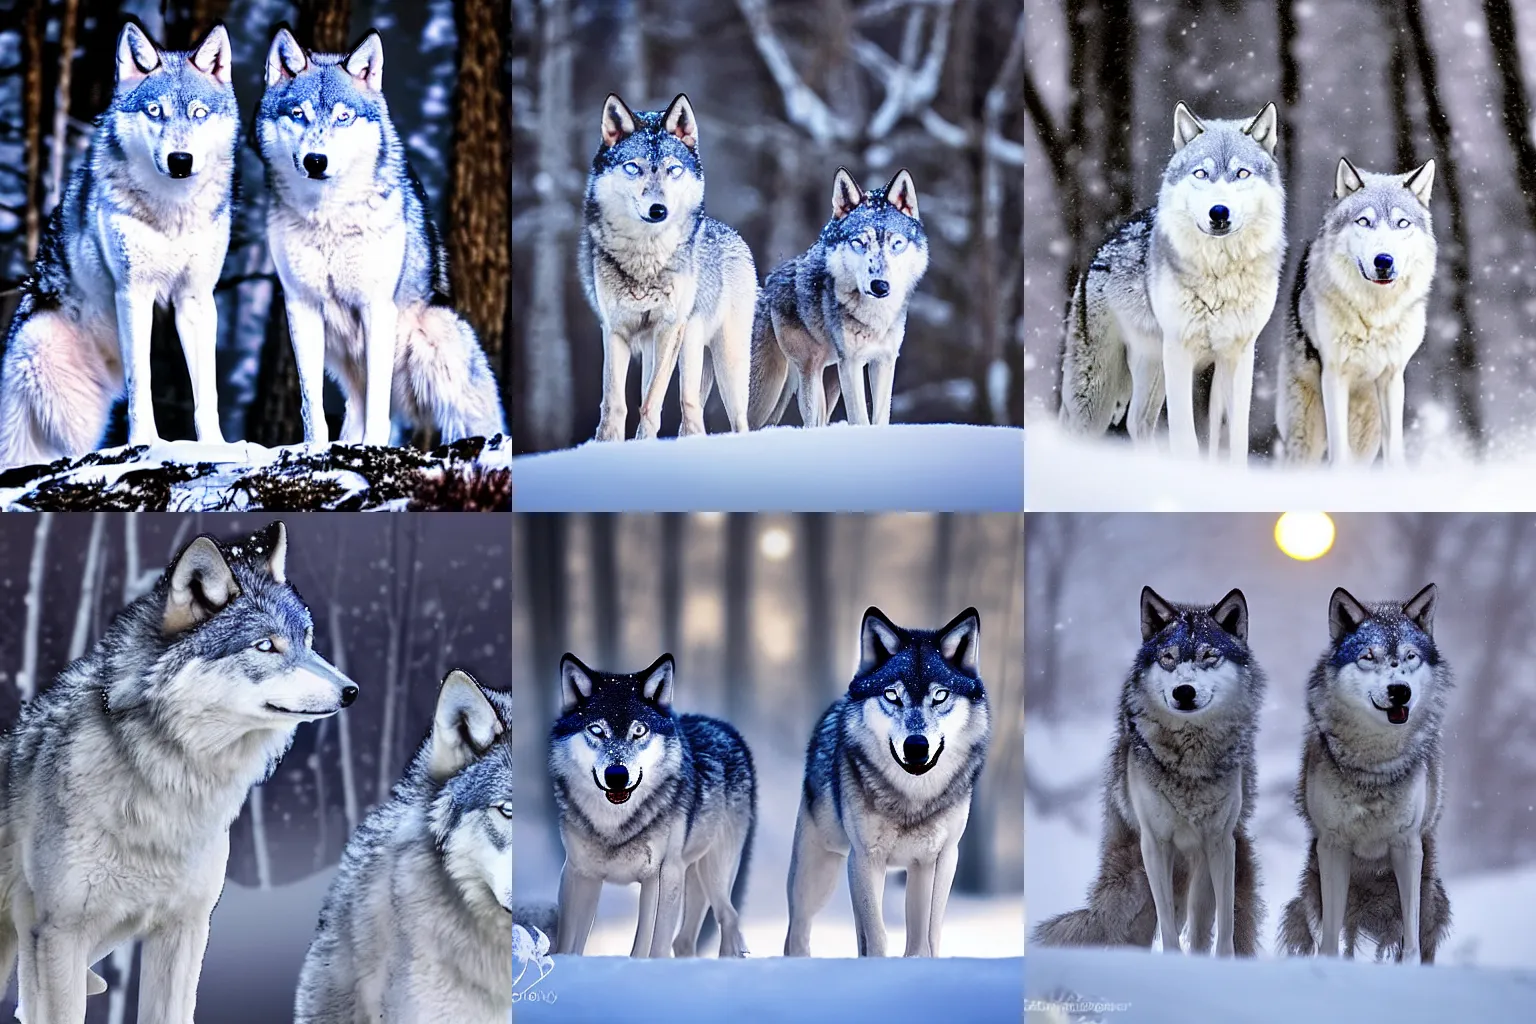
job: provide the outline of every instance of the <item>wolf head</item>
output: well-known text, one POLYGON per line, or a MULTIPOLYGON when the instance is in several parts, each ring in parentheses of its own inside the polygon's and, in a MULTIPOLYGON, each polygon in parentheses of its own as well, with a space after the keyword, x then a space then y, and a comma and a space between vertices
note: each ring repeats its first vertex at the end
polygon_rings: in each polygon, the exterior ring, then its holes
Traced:
POLYGON ((1251 227, 1276 227, 1283 214, 1283 191, 1275 153, 1278 139, 1277 110, 1271 102, 1251 121, 1200 120, 1181 102, 1174 111, 1174 155, 1166 167, 1158 204, 1160 222, 1171 224, 1174 231, 1197 231, 1214 238, 1239 235, 1251 227))
POLYGON ((1361 603, 1341 587, 1335 590, 1329 602, 1330 647, 1315 669, 1309 689, 1309 708, 1329 732, 1351 730, 1350 750, 1358 754, 1390 754, 1406 742, 1407 735, 1438 727, 1450 678, 1432 635, 1437 589, 1431 583, 1407 602, 1361 603))
POLYGON ((938 630, 904 629, 895 625, 875 606, 866 610, 861 628, 860 663, 846 695, 862 728, 852 731, 873 764, 904 790, 922 789, 926 782, 938 790, 987 743, 991 726, 985 688, 978 672, 979 646, 979 614, 970 607, 938 630))
POLYGON ((457 669, 448 675, 439 692, 431 733, 426 744, 427 777, 440 787, 430 807, 429 824, 448 871, 469 906, 512 914, 512 782, 510 700, 506 696, 482 689, 470 675, 457 669))
POLYGON ((1380 301, 1393 301, 1402 291, 1427 291, 1434 271, 1436 248, 1429 205, 1436 167, 1433 159, 1405 174, 1381 174, 1359 171, 1347 158, 1341 158, 1336 173, 1335 202, 1326 217, 1323 231, 1335 241, 1324 249, 1336 278, 1354 291, 1380 301))
POLYGON ((116 50, 116 86, 102 123, 106 138, 119 148, 140 182, 154 182, 158 193, 171 193, 191 187, 185 183, 217 180, 222 187, 229 183, 239 132, 239 119, 232 79, 230 39, 223 24, 216 24, 193 50, 186 52, 162 50, 138 23, 130 21, 120 30, 116 50))
POLYGON ((855 292, 860 296, 902 309, 928 266, 928 250, 925 232, 919 217, 915 186, 909 172, 902 168, 883 189, 864 190, 844 167, 835 176, 832 199, 833 215, 820 234, 820 241, 826 248, 829 269, 839 284, 839 292, 855 292))
POLYGON ((1244 594, 1235 588, 1213 606, 1169 603, 1149 587, 1143 587, 1140 610, 1142 641, 1130 676, 1129 708, 1134 718, 1148 717, 1166 727, 1176 728, 1227 713, 1246 718, 1257 712, 1259 701, 1248 643, 1248 611, 1244 594))
POLYGON ((633 230, 636 225, 647 225, 658 232, 690 224, 703 209, 705 179, 698 151, 698 125, 686 94, 678 94, 664 112, 632 112, 618 95, 610 94, 604 103, 601 127, 601 143, 592 163, 588 195, 605 215, 633 230))
POLYGON ((383 44, 377 32, 372 30, 346 54, 315 53, 303 49, 285 26, 277 31, 270 45, 266 62, 264 90, 257 118, 257 140, 275 187, 293 196, 317 200, 335 183, 355 185, 372 182, 382 153, 390 147, 393 131, 382 89, 383 44))

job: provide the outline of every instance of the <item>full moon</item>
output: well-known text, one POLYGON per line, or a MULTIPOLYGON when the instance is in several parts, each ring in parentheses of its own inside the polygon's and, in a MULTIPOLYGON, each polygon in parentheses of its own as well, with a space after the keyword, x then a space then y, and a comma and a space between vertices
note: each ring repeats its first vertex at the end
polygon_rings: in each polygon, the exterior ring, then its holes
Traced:
POLYGON ((1330 550, 1335 538, 1335 525, 1330 516, 1322 512, 1286 512, 1280 516, 1275 525, 1275 540, 1280 550, 1289 557, 1302 561, 1316 560, 1330 550))

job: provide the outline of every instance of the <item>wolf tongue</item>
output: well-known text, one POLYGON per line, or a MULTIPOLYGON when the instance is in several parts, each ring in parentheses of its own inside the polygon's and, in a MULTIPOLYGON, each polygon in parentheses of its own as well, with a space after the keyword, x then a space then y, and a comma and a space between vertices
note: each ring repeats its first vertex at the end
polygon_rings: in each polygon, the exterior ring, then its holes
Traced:
POLYGON ((1409 709, 1406 707, 1391 707, 1387 712, 1387 716, 1390 722, 1394 724, 1402 724, 1406 722, 1409 716, 1409 709))
POLYGON ((629 799, 631 792, 627 790, 614 791, 609 790, 605 792, 608 800, 614 804, 621 804, 625 802, 629 799))

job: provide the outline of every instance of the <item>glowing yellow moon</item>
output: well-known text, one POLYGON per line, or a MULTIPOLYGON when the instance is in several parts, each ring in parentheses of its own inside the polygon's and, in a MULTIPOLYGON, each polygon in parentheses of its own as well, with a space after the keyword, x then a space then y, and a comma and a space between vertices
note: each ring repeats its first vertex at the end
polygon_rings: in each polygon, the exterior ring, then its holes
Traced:
POLYGON ((1332 547, 1336 533, 1335 524, 1328 514, 1321 512, 1286 512, 1277 519, 1274 530, 1276 544, 1283 553, 1296 560, 1305 561, 1315 560, 1328 552, 1332 547))

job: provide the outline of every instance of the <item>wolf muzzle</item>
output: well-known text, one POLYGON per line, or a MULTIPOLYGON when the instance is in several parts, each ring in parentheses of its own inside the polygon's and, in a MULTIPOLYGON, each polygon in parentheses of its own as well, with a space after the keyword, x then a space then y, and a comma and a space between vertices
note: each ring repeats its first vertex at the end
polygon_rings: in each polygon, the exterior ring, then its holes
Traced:
POLYGON ((610 803, 617 805, 625 803, 644 779, 642 769, 632 785, 628 784, 628 769, 622 765, 611 765, 605 768, 603 781, 599 781, 595 769, 591 769, 594 782, 605 794, 610 803))
POLYGON ((939 747, 934 753, 932 759, 928 759, 929 745, 925 736, 914 734, 908 736, 904 742, 903 751, 905 758, 897 754, 893 741, 888 738, 888 743, 894 760, 908 773, 915 776, 925 774, 936 765, 943 751, 945 742, 941 735, 939 747))

